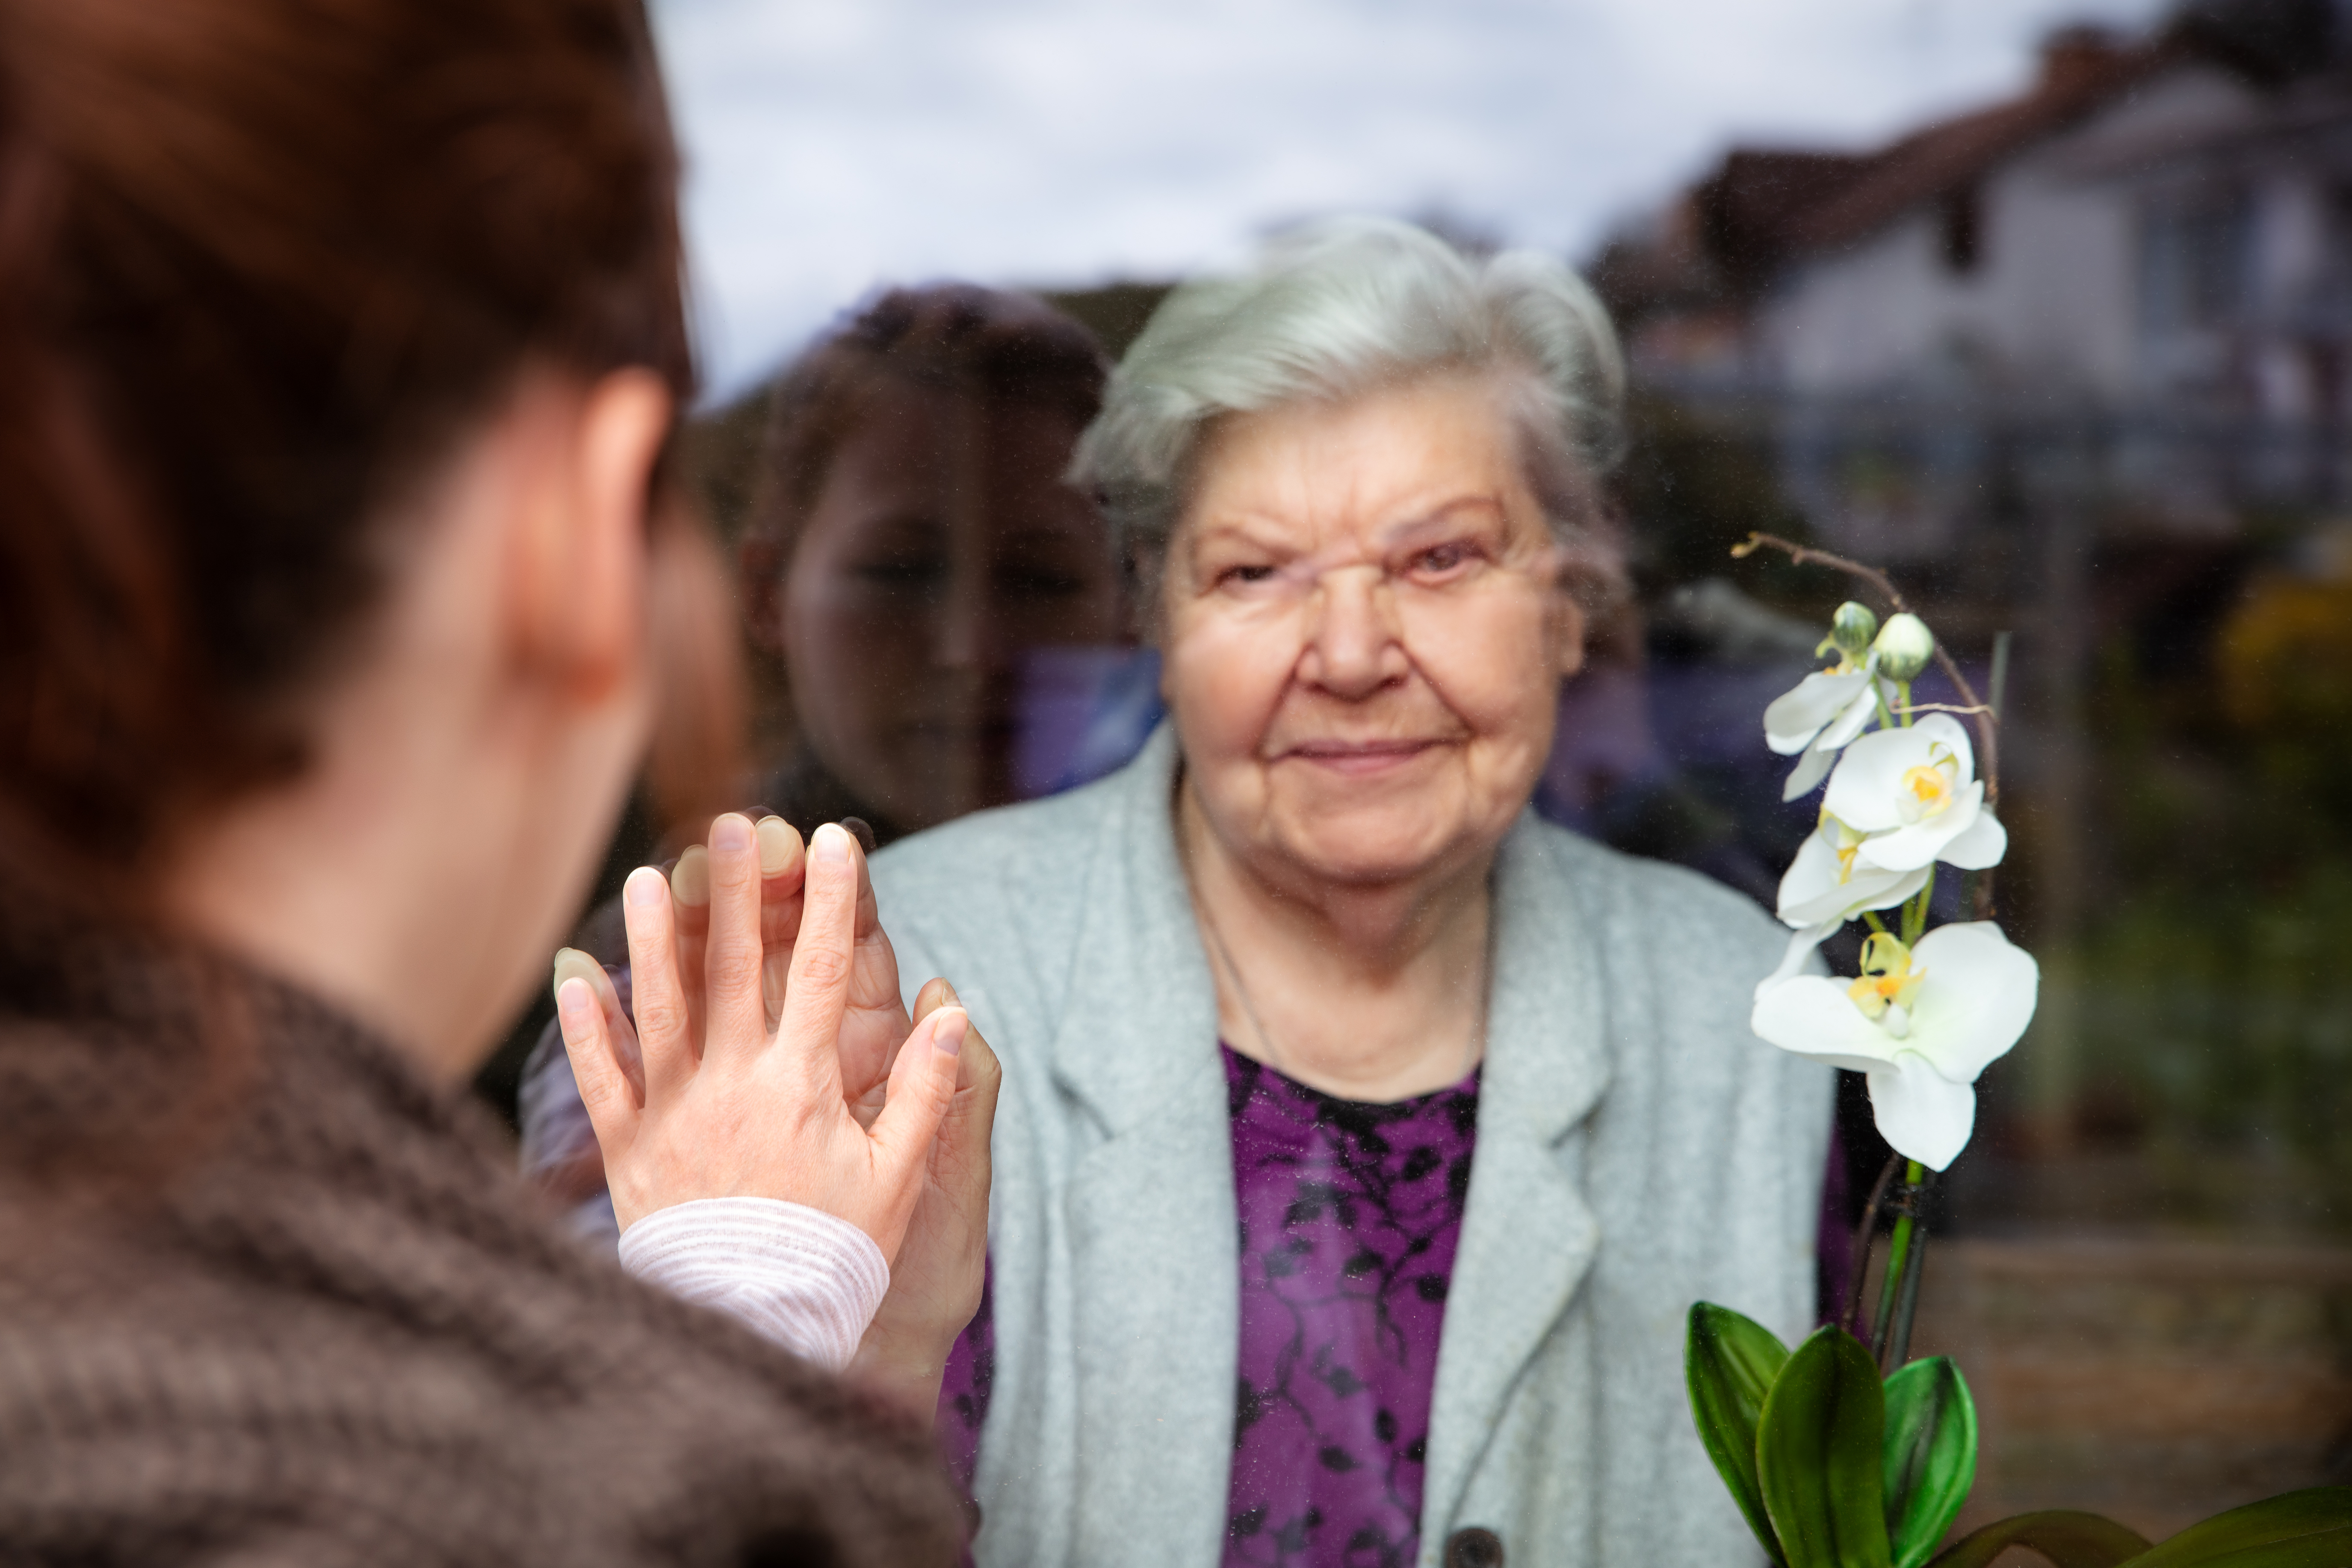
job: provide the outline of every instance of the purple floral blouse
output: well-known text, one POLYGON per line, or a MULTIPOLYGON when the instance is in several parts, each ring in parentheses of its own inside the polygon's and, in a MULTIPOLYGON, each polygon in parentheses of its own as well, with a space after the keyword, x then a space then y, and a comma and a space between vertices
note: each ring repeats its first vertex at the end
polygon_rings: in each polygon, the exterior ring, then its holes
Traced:
MULTIPOLYGON (((1239 1376, 1224 1563, 1231 1567, 1314 1563, 1379 1568, 1414 1561, 1435 1366, 1447 1292, 1469 1183, 1479 1087, 1475 1070, 1454 1087, 1392 1104, 1367 1104, 1329 1097, 1221 1046, 1227 1079, 1240 1231, 1239 1376)), ((981 1310, 950 1355, 937 1427, 951 1468, 971 1485, 993 1363, 992 1304, 984 1293, 981 1310)))

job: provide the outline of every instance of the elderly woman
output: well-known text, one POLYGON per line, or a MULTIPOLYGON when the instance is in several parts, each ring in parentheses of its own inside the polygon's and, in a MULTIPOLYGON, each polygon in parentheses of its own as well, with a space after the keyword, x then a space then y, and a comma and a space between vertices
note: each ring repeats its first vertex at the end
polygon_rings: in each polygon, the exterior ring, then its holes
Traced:
POLYGON ((1814 1233, 1832 1099, 1829 1075, 1751 1037, 1750 993, 1784 945, 1761 910, 1693 874, 1626 858, 1539 823, 1528 809, 1590 613, 1619 577, 1596 488, 1617 447, 1622 372, 1604 312, 1568 269, 1526 252, 1475 260, 1408 226, 1355 222, 1280 245, 1247 275, 1179 289, 1125 358, 1076 460, 1126 534, 1150 604, 1171 718, 1129 768, 1085 790, 919 834, 876 858, 875 887, 904 973, 953 974, 976 1024, 1004 1048, 987 1313, 967 1334, 947 1397, 979 1424, 980 1560, 996 1564, 1501 1563, 1622 1568, 1750 1562, 1756 1549, 1702 1457, 1681 1393, 1681 1324, 1692 1300, 1725 1301, 1793 1336, 1811 1321, 1814 1233))

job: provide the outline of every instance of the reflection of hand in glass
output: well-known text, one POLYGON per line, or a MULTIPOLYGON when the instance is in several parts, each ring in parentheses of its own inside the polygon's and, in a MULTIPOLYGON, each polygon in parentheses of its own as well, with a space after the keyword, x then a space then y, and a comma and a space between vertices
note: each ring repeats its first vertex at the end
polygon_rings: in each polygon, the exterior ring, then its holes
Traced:
MULTIPOLYGON (((763 877, 758 836, 749 819, 730 813, 714 823, 707 859, 707 909, 680 921, 665 879, 648 868, 633 875, 625 896, 637 1024, 633 1027, 604 988, 583 975, 567 979, 558 992, 561 1022, 624 1227, 650 1211, 702 1197, 761 1196, 803 1204, 853 1223, 895 1258, 924 1193, 936 1135, 958 1089, 969 1023, 961 1007, 936 1006, 915 1026, 898 1004, 895 968, 855 841, 839 826, 820 829, 804 857, 794 837, 776 877, 763 877), (770 934, 789 945, 779 1007, 771 1025, 770 934)), ((985 1123, 993 1093, 966 1117, 985 1123)))
MULTIPOLYGON (((958 1085, 932 1148, 922 1190, 892 1269, 891 1288, 862 1342, 851 1370, 863 1383, 890 1397, 905 1413, 929 1425, 939 1405, 946 1361, 953 1343, 978 1310, 984 1284, 991 1168, 990 1136, 1000 1080, 999 1064, 975 1027, 970 1028, 961 1052, 958 1085)), ((939 1008, 959 1005, 948 982, 935 978, 925 986, 914 1008, 919 1026, 939 1008)))
MULTIPOLYGON (((984 1278, 990 1171, 990 1137, 1001 1074, 992 1050, 967 1022, 955 1088, 926 1163, 919 1194, 892 1266, 891 1289, 863 1339, 854 1367, 860 1379, 927 1424, 936 1409, 946 1353, 978 1308, 984 1278)), ((859 850, 852 844, 860 869, 846 1006, 838 1039, 844 1093, 853 1117, 870 1129, 885 1108, 895 1058, 903 1041, 941 1007, 961 1007, 950 983, 935 977, 918 996, 911 1023, 901 999, 895 952, 878 920, 878 906, 859 850)), ((781 1027, 795 945, 803 926, 808 859, 797 831, 772 816, 756 825, 761 885, 761 973, 765 1024, 772 1032, 781 1027)), ((707 921, 708 898, 677 906, 679 931, 707 921)))

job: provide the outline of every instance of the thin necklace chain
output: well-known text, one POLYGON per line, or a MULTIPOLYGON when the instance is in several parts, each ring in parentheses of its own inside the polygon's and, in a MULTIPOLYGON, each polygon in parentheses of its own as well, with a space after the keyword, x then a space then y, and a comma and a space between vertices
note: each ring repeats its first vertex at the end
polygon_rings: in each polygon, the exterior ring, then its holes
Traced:
POLYGON ((1292 1076, 1255 1006, 1250 992, 1216 921, 1205 900, 1196 899, 1196 906, 1222 964, 1233 983, 1235 994, 1270 1065, 1286 1077, 1292 1076))
MULTIPOLYGON (((1202 923, 1224 970, 1233 982, 1234 994, 1269 1065, 1286 1077, 1297 1081, 1257 1010, 1248 986, 1206 900, 1196 892, 1193 900, 1202 923)), ((1451 1083, 1457 1083, 1468 1075, 1478 1056, 1485 1037, 1491 977, 1491 916, 1482 969, 1488 971, 1487 983, 1480 988, 1479 1016, 1465 1042, 1462 1057, 1451 1083)))

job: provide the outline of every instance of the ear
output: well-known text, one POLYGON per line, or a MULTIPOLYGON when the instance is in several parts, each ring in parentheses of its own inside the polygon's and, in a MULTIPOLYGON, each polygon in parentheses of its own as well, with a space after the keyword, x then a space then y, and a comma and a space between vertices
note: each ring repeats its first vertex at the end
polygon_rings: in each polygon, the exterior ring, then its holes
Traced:
POLYGON ((540 382, 520 393, 513 417, 530 432, 521 469, 510 560, 511 626, 520 661, 584 700, 597 700, 640 668, 645 659, 648 519, 653 472, 671 428, 675 405, 667 384, 647 369, 631 368, 609 374, 583 388, 573 383, 540 382))
POLYGON ((1589 622, 1584 611, 1566 586, 1555 589, 1555 605, 1550 618, 1551 635, 1555 642, 1553 652, 1557 671, 1563 680, 1579 673, 1585 661, 1589 622))
POLYGON ((1151 648, 1158 656, 1158 687, 1162 704, 1172 712, 1175 698, 1171 646, 1171 617, 1167 605, 1169 561, 1164 554, 1156 573, 1148 573, 1131 547, 1125 558, 1130 564, 1125 574, 1125 595, 1129 609, 1128 626, 1135 647, 1151 648))
POLYGON ((1167 538, 1155 547, 1125 534, 1119 543, 1119 574, 1129 634, 1137 646, 1151 647, 1164 656, 1167 650, 1171 585, 1180 565, 1178 551, 1185 523, 1181 518, 1167 538))

